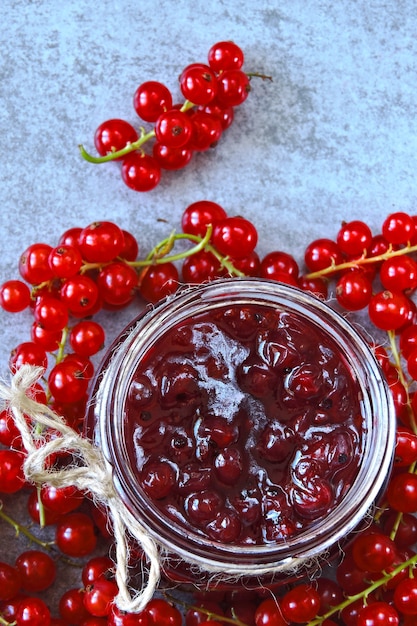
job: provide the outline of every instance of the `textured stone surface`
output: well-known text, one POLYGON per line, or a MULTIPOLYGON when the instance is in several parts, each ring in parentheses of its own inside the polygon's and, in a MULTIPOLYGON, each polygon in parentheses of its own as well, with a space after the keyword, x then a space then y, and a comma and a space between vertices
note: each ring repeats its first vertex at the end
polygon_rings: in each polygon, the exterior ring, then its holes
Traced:
MULTIPOLYGON (((393 3, 371 0, 346 2, 289 0, 279 2, 239 0, 192 1, 146 0, 63 0, 1 0, 0 63, 1 94, 0 119, 0 230, 2 238, 0 281, 17 276, 17 261, 22 250, 37 240, 53 244, 62 230, 99 219, 111 219, 138 235, 144 254, 173 228, 178 228, 182 210, 193 200, 209 199, 222 203, 229 213, 241 213, 255 221, 260 233, 260 253, 282 248, 301 259, 304 245, 318 236, 333 237, 342 219, 365 218, 376 232, 384 216, 393 210, 415 211, 415 183, 417 140, 415 1, 399 0, 393 3), (122 185, 117 164, 91 165, 80 159, 77 146, 81 142, 91 151, 94 129, 104 120, 120 116, 137 125, 132 103, 133 92, 140 83, 151 78, 165 82, 179 98, 177 78, 182 68, 190 62, 205 61, 209 46, 221 39, 233 39, 246 51, 245 69, 271 74, 273 82, 253 81, 253 92, 236 115, 236 120, 213 152, 198 155, 185 171, 166 175, 157 189, 149 194, 137 194, 122 185)), ((9 349, 28 337, 29 316, 14 316, 0 315, 0 371, 6 374, 9 349)), ((115 332, 125 321, 114 316, 108 326, 115 332)))

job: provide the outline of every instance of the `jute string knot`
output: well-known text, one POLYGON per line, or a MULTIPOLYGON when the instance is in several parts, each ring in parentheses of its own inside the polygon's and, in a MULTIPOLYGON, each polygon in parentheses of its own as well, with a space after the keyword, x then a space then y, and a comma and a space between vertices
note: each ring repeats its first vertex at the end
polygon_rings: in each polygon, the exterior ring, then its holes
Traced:
POLYGON ((36 484, 47 484, 57 487, 74 486, 90 495, 96 504, 105 506, 108 511, 115 543, 116 580, 119 590, 115 601, 120 611, 137 612, 143 610, 152 597, 160 580, 160 559, 157 545, 143 526, 129 511, 121 501, 114 487, 111 468, 106 461, 101 451, 88 440, 66 425, 64 419, 45 405, 39 403, 28 395, 28 392, 44 373, 42 368, 24 365, 12 377, 9 385, 0 381, 0 398, 13 414, 14 420, 20 432, 26 452, 23 468, 27 480, 36 484), (144 575, 146 581, 141 590, 133 591, 129 586, 129 538, 139 542, 147 561, 147 571, 144 575), (75 461, 65 468, 58 469, 50 466, 49 460, 55 453, 69 453, 75 461), (55 437, 45 438, 44 428, 54 429, 55 437))

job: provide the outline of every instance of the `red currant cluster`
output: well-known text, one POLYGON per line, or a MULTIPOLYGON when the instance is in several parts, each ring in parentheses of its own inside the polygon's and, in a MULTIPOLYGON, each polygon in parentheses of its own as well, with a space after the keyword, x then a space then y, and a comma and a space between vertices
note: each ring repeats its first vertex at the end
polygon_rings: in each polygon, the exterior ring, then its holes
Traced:
MULTIPOLYGON (((92 318, 101 308, 116 310, 129 305, 138 295, 150 303, 175 292, 181 283, 200 283, 224 276, 257 276, 290 284, 324 298, 333 297, 332 303, 346 312, 365 311, 377 333, 387 332, 386 348, 381 340, 373 346, 392 393, 398 420, 396 453, 393 472, 377 514, 368 528, 357 534, 330 575, 323 574, 313 581, 289 585, 278 590, 274 599, 262 593, 236 592, 198 594, 185 616, 166 599, 155 598, 140 616, 120 615, 112 601, 117 592, 108 555, 84 566, 81 588, 65 593, 60 604, 61 618, 51 618, 49 608, 35 594, 53 584, 53 565, 45 553, 51 546, 20 555, 15 564, 0 563, 0 624, 70 624, 86 626, 140 624, 144 626, 159 624, 202 626, 231 623, 241 626, 282 626, 295 623, 311 626, 410 626, 417 621, 417 556, 412 548, 417 542, 417 397, 414 388, 417 377, 417 313, 413 298, 417 285, 417 217, 399 211, 386 217, 379 234, 373 234, 364 222, 356 220, 342 224, 334 239, 317 239, 305 248, 303 269, 294 256, 277 249, 261 258, 256 251, 257 231, 253 223, 241 216, 228 215, 223 207, 206 199, 188 206, 182 214, 181 232, 171 234, 140 259, 137 238, 111 222, 98 222, 63 232, 55 247, 39 242, 26 248, 19 261, 20 279, 7 281, 0 287, 0 304, 7 312, 31 311, 31 338, 11 351, 10 370, 15 373, 25 362, 46 369, 44 384, 36 384, 29 392, 40 402, 47 403, 78 431, 83 425, 89 382, 93 374, 92 358, 105 343, 104 328, 92 318)), ((6 498, 28 489, 28 510, 31 520, 41 525, 55 525, 54 550, 70 558, 88 558, 97 545, 97 528, 111 546, 105 513, 93 505, 85 494, 74 489, 27 485, 21 467, 26 454, 7 404, 0 413, 0 491, 6 498)), ((0 518, 13 523, 2 508, 0 518)))
POLYGON ((113 160, 121 161, 122 179, 128 187, 136 191, 150 191, 158 185, 163 170, 177 170, 185 167, 196 152, 203 152, 216 145, 223 133, 234 120, 234 109, 245 101, 250 91, 250 77, 258 74, 247 74, 242 69, 244 58, 242 50, 232 41, 224 41, 214 44, 209 50, 207 63, 193 63, 184 68, 179 77, 179 88, 186 102, 175 105, 172 93, 165 84, 151 80, 140 84, 134 94, 133 102, 135 111, 142 121, 154 125, 149 131, 141 128, 140 135, 129 122, 121 119, 111 119, 102 123, 95 132, 94 142, 99 157, 90 156, 80 145, 81 155, 90 162, 97 163, 113 160), (152 152, 145 153, 143 145, 152 139, 152 152))

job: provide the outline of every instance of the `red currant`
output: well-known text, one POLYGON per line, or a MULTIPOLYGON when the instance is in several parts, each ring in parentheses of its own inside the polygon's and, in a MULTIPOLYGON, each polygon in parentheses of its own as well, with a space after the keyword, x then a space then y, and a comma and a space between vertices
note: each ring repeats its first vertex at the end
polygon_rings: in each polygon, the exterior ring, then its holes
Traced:
POLYGON ((153 156, 159 164, 162 169, 169 170, 178 170, 184 168, 190 161, 193 155, 192 150, 187 147, 175 148, 163 145, 158 142, 155 142, 153 148, 153 156))
POLYGON ((147 268, 147 270, 141 278, 139 288, 141 296, 149 302, 154 303, 165 297, 174 293, 178 289, 179 283, 179 274, 176 267, 173 263, 168 262, 160 264, 147 268))
POLYGON ((17 280, 9 280, 2 284, 0 288, 0 305, 5 311, 13 313, 22 311, 30 305, 31 301, 31 293, 29 287, 23 281, 17 280))
POLYGON ((360 310, 368 306, 372 296, 373 291, 372 287, 372 283, 363 271, 359 269, 355 269, 344 273, 338 280, 335 289, 336 298, 339 303, 344 309, 352 311, 360 310))
POLYGON ((390 244, 405 244, 413 238, 415 231, 415 225, 413 217, 403 212, 396 212, 389 215, 384 221, 382 225, 382 235, 390 244))
POLYGON ((80 557, 88 555, 95 549, 97 541, 94 524, 91 518, 83 512, 73 512, 64 516, 58 523, 56 529, 56 543, 58 548, 65 554, 74 557, 80 557))
POLYGON ((56 566, 55 562, 50 555, 39 550, 28 550, 21 553, 16 560, 15 565, 20 574, 22 589, 27 592, 40 592, 45 590, 51 586, 55 580, 56 576, 56 566))
POLYGON ((256 246, 258 238, 257 230, 253 224, 248 220, 239 216, 229 217, 215 224, 212 237, 213 244, 218 251, 223 255, 238 259, 246 256, 252 253, 256 246))
POLYGON ((233 69, 240 69, 244 62, 244 54, 240 47, 231 41, 222 41, 213 45, 208 52, 208 61, 211 68, 217 73, 233 69))
POLYGON ((138 141, 138 134, 131 124, 124 120, 120 119, 111 119, 102 123, 97 129, 94 136, 94 142, 97 152, 103 156, 121 150, 129 144, 138 141))
POLYGON ((75 245, 59 245, 51 250, 48 258, 48 262, 55 276, 59 278, 65 279, 76 275, 81 268, 83 259, 80 250, 75 245))
POLYGON ((368 312, 371 322, 378 328, 384 330, 397 330, 406 324, 409 318, 410 306, 410 301, 406 296, 401 293, 395 293, 390 291, 384 290, 373 295, 370 300, 368 306, 368 312))
POLYGON ((205 105, 211 102, 215 97, 217 93, 217 84, 216 75, 210 67, 204 64, 198 63, 194 63, 184 68, 179 79, 181 91, 185 99, 196 105, 205 105))
POLYGON ((84 320, 77 323, 71 330, 69 339, 72 350, 76 353, 80 355, 89 357, 95 354, 101 350, 104 344, 105 338, 105 333, 103 327, 98 323, 92 320, 84 320))
POLYGON ((84 259, 89 262, 96 263, 103 263, 110 262, 118 256, 124 247, 124 237, 123 232, 119 226, 112 222, 106 221, 94 222, 81 230, 78 240, 78 245, 84 259))
POLYGON ((193 125, 189 116, 185 113, 177 109, 170 109, 172 110, 162 113, 157 120, 155 126, 155 134, 157 141, 166 146, 176 148, 180 148, 186 145, 190 140, 193 130, 193 125))
POLYGON ((156 121, 160 114, 172 108, 173 101, 171 93, 165 85, 157 81, 147 81, 140 85, 135 92, 134 97, 134 108, 139 117, 148 122, 156 122, 156 121))
POLYGON ((354 220, 343 224, 337 235, 336 241, 339 248, 342 252, 348 256, 354 257, 358 255, 362 255, 368 248, 371 244, 373 238, 371 230, 365 222, 358 220, 354 220))
POLYGON ((320 597, 315 588, 308 584, 300 584, 286 592, 280 601, 280 605, 283 615, 289 622, 302 623, 312 620, 317 615, 320 605, 320 597))
POLYGON ((149 191, 153 189, 159 184, 161 176, 161 168, 157 160, 152 156, 147 154, 143 154, 139 152, 133 152, 124 158, 122 165, 122 176, 123 180, 128 187, 134 191, 143 192, 149 191))
POLYGON ((223 207, 212 201, 202 200, 190 204, 184 211, 182 217, 181 224, 183 232, 186 233, 203 237, 206 233, 208 225, 214 225, 218 222, 224 220, 227 216, 226 212, 223 207))
POLYGON ((234 107, 242 104, 248 97, 250 90, 250 83, 249 78, 243 71, 236 69, 231 69, 223 72, 219 75, 217 80, 218 84, 217 101, 221 105, 227 107, 234 107))
POLYGON ((41 283, 49 281, 53 278, 53 273, 48 262, 49 255, 52 249, 50 245, 42 243, 35 243, 28 247, 21 255, 19 263, 19 271, 22 278, 27 282, 33 285, 37 285, 41 283))

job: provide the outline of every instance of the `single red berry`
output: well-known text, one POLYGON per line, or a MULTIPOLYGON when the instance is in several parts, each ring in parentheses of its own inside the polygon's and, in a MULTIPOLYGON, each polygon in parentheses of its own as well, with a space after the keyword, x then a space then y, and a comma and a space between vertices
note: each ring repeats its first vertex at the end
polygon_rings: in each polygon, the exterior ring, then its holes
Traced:
POLYGON ((95 354, 101 350, 105 341, 105 332, 101 324, 92 320, 82 320, 73 326, 71 330, 69 339, 72 350, 76 353, 80 355, 89 357, 95 354))
POLYGON ((111 611, 113 602, 118 592, 118 587, 115 581, 99 578, 86 588, 84 595, 84 605, 91 616, 102 617, 109 615, 111 611))
POLYGON ((145 610, 150 619, 150 626, 181 626, 182 622, 182 616, 179 610, 174 605, 163 599, 153 598, 147 605, 145 610))
POLYGON ((123 246, 119 254, 120 258, 126 261, 132 262, 136 260, 139 254, 139 245, 137 240, 135 236, 130 232, 122 228, 123 238, 123 246))
POLYGON ((30 284, 35 285, 49 281, 53 278, 53 273, 48 262, 49 255, 52 249, 50 245, 42 243, 35 243, 28 247, 22 254, 19 261, 19 271, 22 278, 30 284))
POLYGON ((339 304, 345 309, 351 311, 355 311, 360 310, 369 305, 373 292, 372 283, 363 271, 359 269, 356 269, 346 272, 338 279, 335 290, 336 298, 339 304))
POLYGON ((208 61, 211 68, 217 73, 233 69, 240 69, 244 62, 244 54, 241 48, 232 41, 221 41, 213 45, 208 52, 208 61))
POLYGON ((373 238, 371 230, 367 224, 360 220, 353 220, 342 225, 336 237, 336 243, 341 251, 348 256, 352 257, 361 256, 370 246, 373 238))
POLYGON ((395 463, 396 467, 408 467, 413 463, 417 462, 417 436, 410 428, 398 425, 396 431, 395 463))
POLYGON ((62 279, 65 279, 76 275, 81 268, 83 259, 79 248, 73 245, 59 245, 51 250, 48 258, 48 262, 55 276, 62 279))
POLYGON ((97 541, 94 524, 92 520, 87 514, 80 512, 73 512, 66 515, 58 522, 56 530, 56 542, 57 546, 64 554, 75 557, 80 557, 88 555, 95 549, 97 541))
POLYGON ((407 578, 398 584, 394 591, 393 601, 396 608, 399 612, 405 615, 417 615, 417 580, 414 578, 407 578))
POLYGON ((176 292, 179 285, 179 274, 175 264, 168 262, 152 266, 150 266, 140 278, 139 290, 142 297, 149 302, 155 303, 161 299, 176 292))
POLYGON ((415 291, 417 287, 417 263, 414 259, 407 255, 401 255, 403 256, 393 257, 384 261, 381 266, 379 272, 381 283, 385 289, 395 292, 401 291, 408 293, 415 291))
POLYGON ((194 63, 185 67, 179 78, 180 88, 185 99, 196 105, 205 105, 211 102, 215 97, 217 93, 217 86, 216 75, 211 68, 207 65, 199 63, 194 63))
POLYGON ((316 272, 335 265, 338 265, 343 262, 343 255, 336 242, 332 240, 323 238, 312 241, 307 247, 304 254, 304 259, 306 267, 312 272, 316 272))
POLYGON ((74 486, 58 487, 46 484, 41 487, 40 497, 43 505, 49 510, 62 515, 72 512, 80 507, 84 500, 84 494, 74 486))
POLYGON ((256 610, 254 618, 255 622, 255 626, 287 626, 288 622, 283 615, 278 601, 272 598, 268 598, 260 603, 256 610))
POLYGON ((130 303, 133 299, 138 286, 138 276, 134 268, 120 260, 109 264, 102 268, 98 276, 97 281, 101 297, 104 303, 116 306, 124 306, 130 303))
POLYGON ((147 154, 143 154, 139 152, 132 152, 123 159, 122 166, 122 178, 125 184, 132 190, 140 192, 144 192, 152 190, 159 184, 161 176, 161 168, 157 160, 152 156, 147 154))
POLYGON ((320 597, 316 589, 308 583, 300 584, 285 593, 280 602, 280 606, 284 617, 290 622, 301 623, 307 622, 315 618, 320 607, 320 597))
POLYGON ((411 513, 417 512, 417 475, 409 472, 404 472, 393 476, 390 481, 387 489, 386 496, 388 503, 394 510, 402 512, 411 513))
POLYGON ((93 223, 82 229, 79 235, 78 242, 79 248, 84 259, 89 262, 96 263, 106 263, 111 261, 117 257, 123 249, 124 243, 124 237, 122 229, 114 223, 109 221, 99 221, 93 223))
POLYGON ((119 119, 111 119, 102 123, 97 129, 94 136, 94 143, 97 151, 100 155, 104 156, 123 149, 129 144, 136 142, 138 139, 138 134, 133 126, 125 120, 119 119))
POLYGON ((78 364, 74 361, 64 360, 54 366, 51 370, 48 377, 48 384, 50 392, 56 401, 66 403, 76 402, 80 400, 86 395, 88 387, 88 380, 84 375, 78 364))
POLYGON ((411 306, 410 301, 404 294, 384 290, 373 295, 370 300, 368 306, 368 312, 371 322, 378 328, 386 331, 399 329, 407 323, 411 306))
POLYGON ((48 361, 46 353, 43 347, 34 342, 23 342, 14 348, 11 352, 9 363, 10 368, 13 373, 17 371, 23 364, 27 364, 44 368, 45 370, 47 367, 48 361))
POLYGON ((189 143, 187 147, 192 150, 201 152, 206 151, 216 146, 222 134, 222 126, 220 120, 215 116, 203 111, 198 110, 190 112, 190 117, 192 124, 192 134, 189 143))
POLYGON ((78 275, 66 280, 63 284, 60 291, 60 297, 66 304, 71 313, 76 316, 87 316, 95 312, 96 306, 99 302, 99 290, 97 285, 92 278, 86 275, 78 275))
POLYGON ((52 296, 43 295, 37 299, 33 311, 34 320, 43 327, 42 328, 48 331, 60 331, 68 325, 69 313, 67 305, 61 300, 52 296))
POLYGON ((217 102, 223 106, 231 106, 233 107, 241 105, 247 98, 251 89, 249 77, 243 71, 236 69, 229 70, 226 70, 219 75, 217 79, 218 84, 217 95, 217 102))
POLYGON ((412 324, 402 329, 399 336, 399 347, 402 355, 406 360, 410 355, 417 347, 417 324, 412 324))
POLYGON ((382 235, 390 244, 405 244, 411 240, 415 233, 415 225, 413 217, 404 212, 396 212, 389 215, 384 221, 382 225, 382 235))
POLYGON ((212 238, 213 245, 222 255, 231 257, 237 259, 244 257, 252 253, 257 245, 258 237, 257 231, 254 225, 248 220, 238 215, 233 217, 229 217, 217 223, 214 228, 212 238))
POLYGON ((51 614, 49 609, 45 602, 41 599, 36 597, 29 597, 22 600, 18 607, 16 617, 16 626, 50 626, 51 622, 51 614))
POLYGON ((0 449, 0 493, 4 493, 11 494, 21 490, 25 485, 25 478, 23 468, 24 454, 20 451, 8 449, 0 449))
POLYGON ((19 280, 9 280, 2 284, 0 288, 0 305, 6 312, 16 313, 24 310, 31 304, 31 293, 27 284, 19 280))
POLYGON ((139 117, 148 122, 155 122, 161 113, 171 109, 173 104, 172 96, 168 88, 163 84, 157 81, 148 81, 141 84, 136 90, 134 96, 134 109, 139 117))
POLYGON ((358 613, 357 626, 399 626, 400 622, 398 612, 391 605, 386 602, 381 601, 379 602, 373 602, 363 607, 358 613))
POLYGON ((260 267, 260 273, 261 277, 273 280, 277 280, 277 276, 282 277, 282 274, 287 274, 298 280, 299 269, 298 264, 293 256, 283 251, 274 251, 269 253, 262 259, 260 267))
POLYGON ((352 556, 356 566, 364 571, 375 572, 381 572, 390 566, 394 562, 396 555, 396 548, 394 543, 388 536, 378 532, 367 532, 358 535, 353 542, 352 547, 352 556))
POLYGON ((212 201, 206 200, 200 200, 202 201, 197 201, 187 206, 182 215, 181 224, 184 233, 205 237, 208 225, 214 226, 218 222, 224 220, 227 216, 226 212, 222 206, 212 201))
POLYGON ((198 107, 197 110, 208 114, 216 118, 220 121, 221 125, 223 131, 230 127, 233 122, 234 118, 234 108, 230 106, 222 106, 215 101, 206 105, 198 107))
POLYGON ((172 109, 161 114, 158 118, 155 125, 155 135, 157 140, 163 145, 171 147, 178 148, 185 146, 189 141, 192 135, 193 127, 190 117, 185 113, 177 109, 172 109))
POLYGON ((82 624, 90 615, 85 606, 84 605, 84 594, 85 590, 81 588, 70 588, 64 592, 59 601, 59 612, 61 616, 67 624, 82 624))
POLYGON ((56 576, 56 566, 55 562, 50 555, 39 550, 26 550, 19 555, 16 560, 15 565, 19 572, 21 577, 21 585, 23 590, 27 592, 40 592, 46 590, 54 583, 56 576))
POLYGON ((327 299, 328 295, 328 285, 325 279, 319 277, 313 278, 304 275, 299 277, 298 282, 299 287, 304 291, 310 292, 317 297, 321 299, 327 299))
POLYGON ((98 556, 90 558, 84 565, 82 571, 82 581, 85 587, 93 583, 100 578, 110 579, 114 577, 114 570, 115 566, 113 561, 107 556, 98 556))
POLYGON ((193 151, 186 146, 185 147, 175 148, 163 145, 156 141, 153 146, 153 156, 159 164, 162 169, 167 170, 178 170, 184 168, 190 161, 193 155, 193 151))
POLYGON ((193 284, 200 284, 206 281, 211 280, 221 275, 222 269, 216 257, 210 252, 203 250, 185 258, 182 267, 182 279, 184 283, 193 284))
POLYGON ((59 238, 58 242, 58 246, 65 246, 78 247, 78 242, 79 235, 83 229, 80 227, 71 227, 65 231, 59 238))

